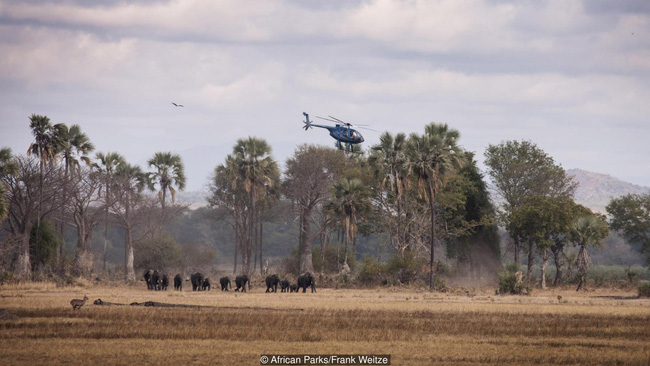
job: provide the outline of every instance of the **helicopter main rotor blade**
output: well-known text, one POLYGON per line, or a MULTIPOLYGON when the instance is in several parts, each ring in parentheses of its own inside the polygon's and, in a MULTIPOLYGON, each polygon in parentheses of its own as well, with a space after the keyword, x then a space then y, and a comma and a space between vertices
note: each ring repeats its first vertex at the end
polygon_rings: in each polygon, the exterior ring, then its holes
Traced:
POLYGON ((330 119, 322 117, 316 116, 316 118, 317 118, 328 121, 334 123, 340 123, 340 121, 330 119))
POLYGON ((332 116, 327 116, 334 120, 340 122, 338 123, 348 124, 349 126, 349 123, 343 121, 337 118, 332 116))

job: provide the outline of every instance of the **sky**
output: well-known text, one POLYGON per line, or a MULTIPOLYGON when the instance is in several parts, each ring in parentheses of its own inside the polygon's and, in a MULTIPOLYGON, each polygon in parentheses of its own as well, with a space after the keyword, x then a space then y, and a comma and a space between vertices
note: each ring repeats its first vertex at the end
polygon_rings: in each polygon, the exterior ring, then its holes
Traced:
MULTIPOLYGON (((461 146, 475 153, 481 167, 486 147, 509 140, 531 140, 567 169, 578 168, 609 175, 639 185, 650 186, 650 0, 523 1, 465 0, 431 1, 408 0, 342 1, 221 1, 184 0, 170 1, 12 1, 0 0, 0 147, 11 147, 14 154, 24 154, 32 140, 28 119, 33 114, 46 115, 54 123, 79 124, 100 152, 118 151, 130 162, 148 170, 146 161, 160 150, 180 154, 186 167, 187 191, 204 189, 214 168, 223 162, 238 139, 253 136, 268 140, 276 160, 283 163, 301 143, 335 145, 325 129, 302 130, 303 111, 313 116, 334 116, 347 122, 369 125, 373 130, 422 134, 429 122, 445 123, 461 132, 461 146)), ((379 142, 380 133, 362 130, 365 149, 379 142)))

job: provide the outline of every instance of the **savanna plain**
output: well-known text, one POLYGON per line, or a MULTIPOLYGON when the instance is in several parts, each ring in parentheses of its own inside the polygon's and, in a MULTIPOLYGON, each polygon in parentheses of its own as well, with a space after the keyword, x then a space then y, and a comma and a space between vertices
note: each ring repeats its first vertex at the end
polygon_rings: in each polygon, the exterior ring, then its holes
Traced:
POLYGON ((316 293, 264 293, 265 287, 258 285, 246 293, 211 291, 201 292, 147 291, 144 285, 89 285, 81 287, 60 287, 45 282, 0 286, 0 329, 0 365, 70 364, 89 365, 123 364, 134 365, 260 365, 261 354, 390 354, 392 365, 452 364, 457 365, 650 365, 650 299, 637 298, 633 291, 599 289, 577 293, 571 289, 538 291, 528 296, 498 296, 488 290, 460 290, 444 293, 402 288, 350 289, 318 289, 316 293), (95 299, 122 304, 150 301, 172 304, 197 305, 193 307, 100 306, 92 304, 95 299), (90 300, 79 310, 73 310, 69 300, 83 297, 85 293, 90 300))

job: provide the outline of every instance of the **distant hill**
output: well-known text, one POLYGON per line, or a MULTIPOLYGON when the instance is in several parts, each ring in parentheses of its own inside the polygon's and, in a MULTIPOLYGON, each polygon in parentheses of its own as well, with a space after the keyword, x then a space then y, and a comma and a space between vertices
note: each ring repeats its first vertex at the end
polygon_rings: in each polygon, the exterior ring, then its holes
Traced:
POLYGON ((608 175, 591 172, 579 169, 568 169, 567 174, 573 177, 579 184, 575 197, 576 202, 588 207, 593 210, 606 214, 605 208, 613 198, 617 198, 627 194, 639 194, 650 193, 650 188, 628 183, 608 175))

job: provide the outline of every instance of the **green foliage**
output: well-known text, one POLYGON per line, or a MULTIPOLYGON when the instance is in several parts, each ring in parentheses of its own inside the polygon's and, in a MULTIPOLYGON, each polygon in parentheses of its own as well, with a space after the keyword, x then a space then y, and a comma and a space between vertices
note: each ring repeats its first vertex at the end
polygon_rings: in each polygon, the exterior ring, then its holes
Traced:
POLYGON ((413 283, 420 274, 421 270, 426 263, 426 260, 419 258, 413 251, 407 251, 400 255, 394 255, 389 261, 387 265, 387 271, 394 279, 400 283, 407 284, 413 283))
POLYGON ((378 261, 373 257, 369 256, 364 256, 364 257, 360 264, 360 271, 357 278, 362 284, 367 285, 374 285, 386 282, 387 266, 383 264, 378 261))
POLYGON ((321 246, 314 246, 312 254, 312 261, 315 272, 333 273, 337 273, 340 267, 344 263, 344 258, 342 258, 342 253, 337 253, 337 249, 335 245, 330 245, 325 248, 324 255, 321 251, 321 246))
POLYGON ((646 282, 644 283, 639 285, 638 290, 638 296, 641 297, 650 297, 650 282, 646 282))
POLYGON ((151 269, 167 270, 173 268, 184 267, 184 260, 183 251, 180 245, 169 235, 164 235, 156 238, 140 241, 134 244, 134 267, 142 269, 151 269))
MULTIPOLYGON (((641 253, 650 253, 650 194, 639 195, 635 194, 628 194, 628 195, 612 200, 606 208, 611 218, 610 224, 612 229, 619 232, 630 242, 634 244, 639 244, 641 253)), ((650 264, 650 255, 648 255, 645 260, 650 264)))
POLYGON ((519 266, 513 263, 506 266, 506 268, 499 274, 498 283, 497 294, 515 294, 519 295, 524 294, 529 294, 531 290, 527 283, 522 280, 522 273, 519 268, 519 266))
POLYGON ((54 264, 56 253, 56 249, 61 242, 61 239, 53 223, 49 220, 41 220, 40 239, 40 250, 37 248, 39 241, 37 236, 39 231, 37 225, 34 225, 30 234, 30 255, 33 267, 42 266, 48 264, 54 264), (40 253, 40 258, 36 256, 40 253))

